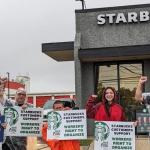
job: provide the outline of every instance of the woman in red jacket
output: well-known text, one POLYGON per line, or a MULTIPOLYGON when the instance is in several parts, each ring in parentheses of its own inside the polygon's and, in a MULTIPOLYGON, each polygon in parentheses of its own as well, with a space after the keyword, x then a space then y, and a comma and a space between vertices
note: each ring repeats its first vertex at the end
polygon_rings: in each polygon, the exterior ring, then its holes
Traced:
POLYGON ((91 119, 95 119, 97 121, 125 121, 125 115, 122 107, 116 102, 117 98, 115 89, 111 87, 108 87, 104 89, 102 97, 102 102, 97 104, 96 105, 97 96, 95 95, 91 95, 88 100, 86 107, 87 113, 87 117, 91 119))

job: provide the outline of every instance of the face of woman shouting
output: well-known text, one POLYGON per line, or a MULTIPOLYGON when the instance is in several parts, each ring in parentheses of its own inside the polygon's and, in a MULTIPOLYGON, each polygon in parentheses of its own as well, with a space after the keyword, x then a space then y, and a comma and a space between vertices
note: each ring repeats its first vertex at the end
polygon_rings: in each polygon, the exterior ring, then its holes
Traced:
POLYGON ((108 102, 110 104, 113 102, 115 94, 113 90, 109 88, 105 91, 105 98, 108 102))

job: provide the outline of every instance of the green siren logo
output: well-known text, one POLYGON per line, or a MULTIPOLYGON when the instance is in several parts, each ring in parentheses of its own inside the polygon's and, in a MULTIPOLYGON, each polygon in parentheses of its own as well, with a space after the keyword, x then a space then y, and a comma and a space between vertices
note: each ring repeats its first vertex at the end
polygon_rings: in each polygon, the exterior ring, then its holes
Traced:
POLYGON ((9 108, 4 108, 4 113, 6 122, 10 125, 10 126, 15 125, 18 120, 19 116, 18 112, 13 108, 11 107, 7 107, 9 108))
POLYGON ((108 137, 110 133, 110 130, 108 125, 104 122, 95 122, 95 137, 96 141, 101 140, 99 141, 104 142, 108 137))
POLYGON ((48 129, 50 129, 57 130, 55 129, 59 128, 59 126, 60 126, 62 122, 62 118, 60 114, 57 112, 55 112, 51 111, 53 112, 48 112, 47 117, 48 115, 48 129))

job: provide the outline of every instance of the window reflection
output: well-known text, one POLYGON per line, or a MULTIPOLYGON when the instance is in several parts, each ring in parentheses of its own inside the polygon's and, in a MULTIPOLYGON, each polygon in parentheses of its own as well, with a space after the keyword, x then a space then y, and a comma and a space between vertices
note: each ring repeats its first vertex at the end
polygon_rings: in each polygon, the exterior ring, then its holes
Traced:
POLYGON ((123 64, 119 65, 120 83, 120 87, 125 87, 131 89, 129 90, 133 90, 137 84, 138 82, 139 77, 142 75, 142 65, 140 64, 123 64))
POLYGON ((99 83, 103 84, 102 85, 102 87, 112 86, 113 87, 117 90, 118 89, 117 82, 117 65, 108 65, 106 66, 100 66, 99 69, 99 83))
POLYGON ((97 94, 98 94, 100 99, 101 99, 102 91, 105 87, 110 86, 114 87, 118 92, 118 96, 120 104, 124 107, 128 118, 128 120, 132 120, 134 114, 130 114, 135 110, 137 105, 134 99, 135 92, 136 88, 139 78, 142 74, 142 63, 137 63, 135 64, 123 64, 103 65, 99 66, 98 79, 97 90, 97 94))

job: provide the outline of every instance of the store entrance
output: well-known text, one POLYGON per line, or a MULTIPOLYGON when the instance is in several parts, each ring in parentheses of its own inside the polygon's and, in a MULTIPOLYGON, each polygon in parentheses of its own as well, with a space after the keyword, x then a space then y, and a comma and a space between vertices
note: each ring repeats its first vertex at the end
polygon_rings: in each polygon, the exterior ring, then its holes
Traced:
POLYGON ((96 64, 97 71, 96 91, 100 99, 101 99, 102 90, 106 87, 109 86, 111 86, 115 88, 117 92, 118 96, 118 103, 120 103, 123 107, 125 109, 126 115, 128 120, 133 120, 135 117, 135 113, 134 112, 139 106, 136 102, 134 98, 136 87, 140 76, 142 75, 143 71, 143 66, 142 62, 136 62, 120 63, 116 62, 118 63, 110 63, 100 64, 96 64))

